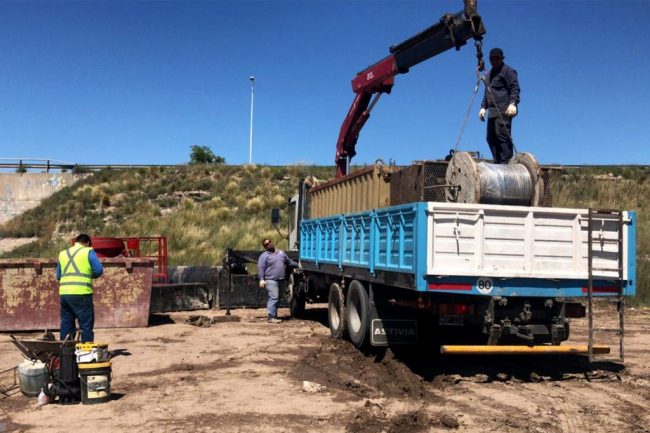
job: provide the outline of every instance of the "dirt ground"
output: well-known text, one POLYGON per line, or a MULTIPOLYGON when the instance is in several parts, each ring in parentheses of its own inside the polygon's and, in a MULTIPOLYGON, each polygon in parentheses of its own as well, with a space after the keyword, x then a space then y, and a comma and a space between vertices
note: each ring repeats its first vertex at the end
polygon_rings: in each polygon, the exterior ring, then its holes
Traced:
MULTIPOLYGON (((109 342, 113 357, 112 401, 101 405, 41 406, 17 392, 7 398, 0 397, 0 431, 31 431, 68 432, 85 427, 97 431, 157 432, 161 431, 188 432, 434 432, 438 431, 561 432, 649 432, 650 424, 650 310, 629 310, 626 326, 626 365, 614 363, 588 363, 585 357, 443 357, 433 348, 416 350, 360 352, 347 342, 330 339, 325 309, 319 306, 307 310, 307 320, 288 320, 276 325, 266 323, 264 310, 233 310, 234 320, 225 320, 224 311, 202 312, 218 321, 208 328, 185 325, 187 313, 155 316, 149 328, 95 330, 98 341, 109 342), (303 392, 303 381, 315 382, 316 392, 303 392)), ((0 334, 0 370, 16 366, 23 359, 6 334, 0 334)), ((586 319, 573 323, 571 342, 586 342, 586 319)))

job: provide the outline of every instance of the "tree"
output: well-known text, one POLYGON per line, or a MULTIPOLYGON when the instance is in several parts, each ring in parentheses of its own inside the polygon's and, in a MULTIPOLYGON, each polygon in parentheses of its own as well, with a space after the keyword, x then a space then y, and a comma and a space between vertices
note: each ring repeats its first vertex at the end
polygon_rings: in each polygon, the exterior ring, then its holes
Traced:
POLYGON ((226 162, 225 158, 215 155, 211 149, 207 146, 201 146, 195 145, 191 147, 190 160, 190 164, 225 164, 226 162))

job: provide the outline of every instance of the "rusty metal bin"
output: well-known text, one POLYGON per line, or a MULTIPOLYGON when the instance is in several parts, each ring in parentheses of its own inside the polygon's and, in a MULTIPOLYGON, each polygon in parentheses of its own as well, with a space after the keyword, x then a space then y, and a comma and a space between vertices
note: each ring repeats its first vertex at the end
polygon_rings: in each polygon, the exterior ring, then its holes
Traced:
MULTIPOLYGON (((60 329, 60 309, 58 283, 56 279, 56 259, 0 259, 0 331, 22 331, 52 329, 60 329)), ((93 283, 95 318, 95 328, 143 327, 148 325, 153 269, 153 261, 149 259, 131 258, 101 259, 105 274, 93 283)))

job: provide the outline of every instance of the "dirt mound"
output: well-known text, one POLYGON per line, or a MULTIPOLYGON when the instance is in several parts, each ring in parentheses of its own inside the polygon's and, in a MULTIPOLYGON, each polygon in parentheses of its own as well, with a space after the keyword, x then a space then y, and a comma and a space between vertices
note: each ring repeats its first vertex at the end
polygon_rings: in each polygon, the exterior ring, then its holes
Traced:
POLYGON ((448 415, 441 416, 427 413, 425 409, 420 409, 399 414, 392 417, 385 413, 381 405, 366 401, 364 409, 353 418, 346 426, 346 432, 351 433, 367 433, 380 431, 390 433, 415 433, 427 431, 432 427, 439 427, 450 429, 458 429, 459 423, 454 416, 448 415))
POLYGON ((391 350, 380 351, 373 353, 365 353, 357 349, 347 341, 335 340, 328 337, 320 336, 320 344, 314 349, 304 355, 292 373, 295 378, 301 381, 306 380, 326 385, 328 388, 348 391, 358 397, 370 398, 389 397, 406 397, 420 399, 426 397, 428 393, 421 377, 415 374, 396 358, 391 350))
POLYGON ((432 420, 422 411, 417 411, 413 412, 409 412, 398 416, 391 420, 388 430, 389 433, 415 433, 428 430, 429 426, 432 425, 432 420))

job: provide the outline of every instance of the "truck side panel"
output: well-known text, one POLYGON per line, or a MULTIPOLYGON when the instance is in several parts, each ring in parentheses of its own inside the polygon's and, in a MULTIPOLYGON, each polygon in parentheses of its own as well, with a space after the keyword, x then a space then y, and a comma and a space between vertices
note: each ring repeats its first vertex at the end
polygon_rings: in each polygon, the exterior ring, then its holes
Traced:
MULTIPOLYGON (((427 264, 427 275, 480 276, 502 278, 521 278, 588 279, 587 257, 588 209, 558 209, 509 206, 453 204, 448 203, 429 203, 429 248, 427 264)), ((631 265, 636 257, 629 255, 629 245, 635 243, 631 212, 625 212, 623 217, 630 222, 623 224, 623 256, 619 257, 619 236, 618 217, 607 213, 598 214, 593 220, 594 241, 593 260, 594 276, 599 279, 618 279, 618 267, 623 267, 623 279, 628 280, 631 265)))
POLYGON ((347 266, 367 268, 373 273, 378 270, 416 274, 424 271, 426 263, 426 203, 415 203, 400 206, 312 220, 301 221, 300 258, 320 264, 324 263, 337 265, 341 268, 347 266))

